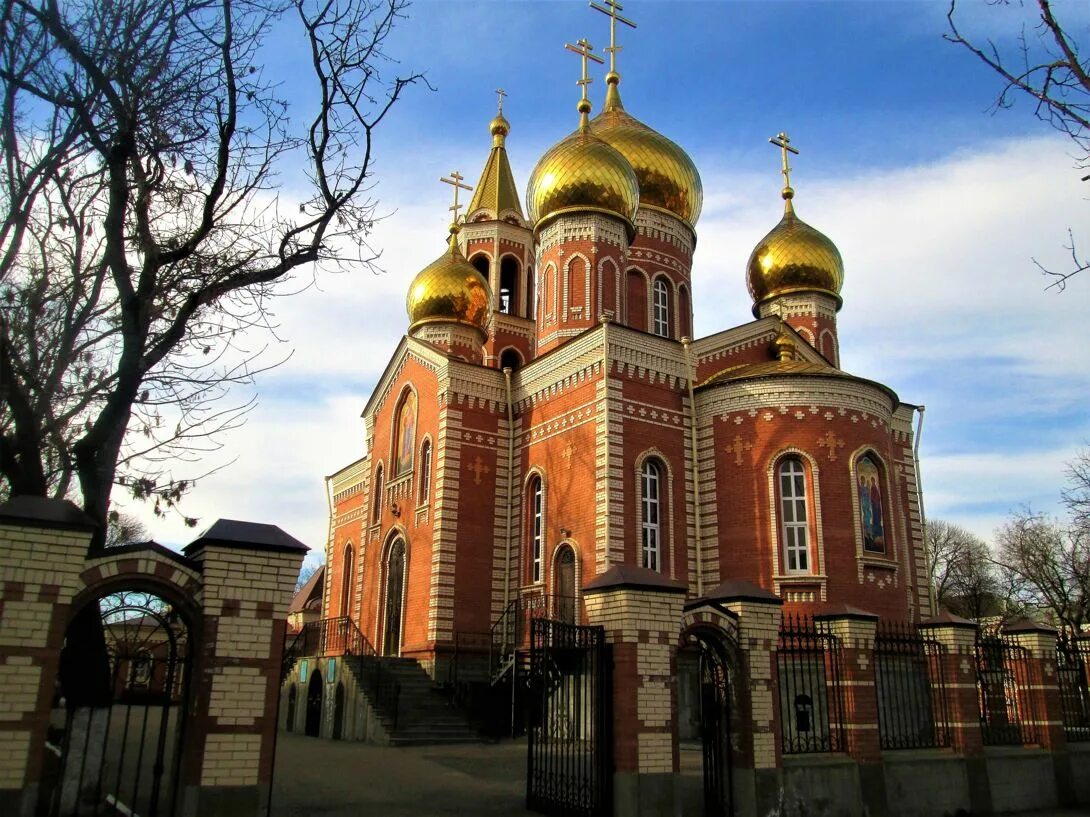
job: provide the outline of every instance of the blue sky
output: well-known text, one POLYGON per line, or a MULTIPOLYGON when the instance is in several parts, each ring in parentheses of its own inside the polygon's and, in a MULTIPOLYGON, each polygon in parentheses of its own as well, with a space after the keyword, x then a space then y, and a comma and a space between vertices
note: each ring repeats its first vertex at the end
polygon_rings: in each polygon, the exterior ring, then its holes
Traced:
MULTIPOLYGON (((921 455, 928 514, 965 525, 985 536, 1021 503, 1055 512, 1065 462, 1090 440, 1090 373, 1082 324, 1090 296, 1090 278, 1075 279, 1064 294, 1048 291, 1031 258, 1060 267, 1069 226, 1090 254, 1090 187, 1072 167, 1072 145, 1036 119, 1024 99, 1009 110, 993 111, 999 80, 965 50, 944 41, 945 2, 636 2, 623 4, 640 28, 621 31, 621 92, 628 111, 675 140, 691 154, 704 179, 705 201, 694 268, 695 326, 699 336, 751 319, 743 272, 749 251, 779 218, 779 156, 766 139, 785 128, 803 153, 794 159, 798 214, 838 243, 847 269, 839 327, 845 369, 890 384, 906 402, 927 404, 921 455)), ((507 89, 508 148, 521 187, 540 154, 576 126, 578 59, 562 46, 585 35, 600 52, 608 43, 608 21, 581 2, 417 2, 390 42, 401 69, 425 70, 435 90, 411 88, 378 134, 375 192, 389 216, 375 231, 385 273, 321 273, 317 286, 274 305, 291 359, 256 383, 259 404, 246 427, 226 437, 222 459, 236 462, 195 488, 184 507, 205 525, 222 516, 272 522, 321 550, 328 521, 322 478, 363 454, 362 406, 406 326, 403 295, 413 275, 443 250, 449 190, 437 178, 457 168, 474 184, 491 144, 486 125, 495 112, 495 87, 507 89)), ((302 116, 313 98, 304 82, 307 52, 298 36, 284 26, 272 38, 267 70, 302 116)), ((975 3, 964 7, 964 30, 1010 48, 1028 10, 975 3)), ((1056 11, 1090 48, 1090 3, 1056 3, 1056 11)), ((192 535, 170 519, 149 524, 159 541, 184 544, 192 535)), ((601 104, 604 70, 597 70, 591 92, 596 108, 601 104)), ((288 174, 282 192, 289 200, 300 181, 288 174)))

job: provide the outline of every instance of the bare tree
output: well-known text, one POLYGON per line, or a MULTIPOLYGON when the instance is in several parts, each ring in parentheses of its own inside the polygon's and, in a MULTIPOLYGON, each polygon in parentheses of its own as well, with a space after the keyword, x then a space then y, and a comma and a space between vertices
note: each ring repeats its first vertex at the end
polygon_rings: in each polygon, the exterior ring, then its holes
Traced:
MULTIPOLYGON (((947 16, 949 28, 946 39, 964 47, 1002 78, 1004 85, 995 103, 997 109, 1011 107, 1019 96, 1027 96, 1034 101, 1036 116, 1070 138, 1077 148, 1076 167, 1082 170, 1090 169, 1090 42, 1080 44, 1075 37, 1075 27, 1065 25, 1056 15, 1049 0, 1034 0, 1036 7, 1030 27, 1023 23, 1015 52, 1004 54, 992 39, 986 39, 983 44, 963 34, 956 21, 957 0, 951 0, 947 16)), ((1041 272, 1053 279, 1048 288, 1065 289, 1068 279, 1090 267, 1090 261, 1080 256, 1072 233, 1069 229, 1069 244, 1064 247, 1071 253, 1071 268, 1064 271, 1050 270, 1033 259, 1041 272)), ((1090 181, 1090 175, 1084 175, 1082 181, 1090 181)), ((1006 0, 993 5, 1008 5, 1006 0)))
POLYGON ((4 204, 0 232, 0 492, 63 496, 77 492, 90 516, 105 524, 112 490, 118 484, 161 509, 176 502, 190 484, 177 463, 200 460, 220 432, 237 424, 248 407, 221 402, 231 385, 253 377, 257 349, 242 346, 243 331, 270 325, 267 304, 296 270, 312 271, 323 263, 367 268, 377 258, 366 240, 376 214, 371 173, 375 133, 402 93, 420 74, 385 77, 393 65, 383 54, 387 39, 406 7, 405 0, 72 0, 11 0, 0 8, 0 193, 4 204), (280 97, 262 65, 269 28, 293 23, 309 44, 310 112, 295 112, 280 97), (291 203, 277 198, 278 176, 300 174, 309 191, 291 203))
POLYGON ((1065 526, 1054 520, 1026 509, 1012 515, 1008 523, 998 531, 999 561, 1012 577, 1012 587, 1015 597, 1027 607, 1042 612, 1057 625, 1073 631, 1080 631, 1084 624, 1090 623, 1090 539, 1076 526, 1065 526))
POLYGON ((974 619, 1002 614, 1004 605, 1000 579, 987 544, 971 532, 957 525, 941 520, 927 520, 926 534, 930 557, 930 575, 938 604, 954 614, 974 619))
POLYGON ((1068 487, 1062 490, 1062 500, 1070 515, 1073 526, 1080 531, 1083 537, 1090 536, 1090 449, 1084 449, 1076 454, 1075 458, 1067 464, 1068 487))
POLYGON ((138 518, 126 513, 111 510, 108 516, 105 543, 106 547, 112 547, 146 542, 151 538, 148 529, 138 518))

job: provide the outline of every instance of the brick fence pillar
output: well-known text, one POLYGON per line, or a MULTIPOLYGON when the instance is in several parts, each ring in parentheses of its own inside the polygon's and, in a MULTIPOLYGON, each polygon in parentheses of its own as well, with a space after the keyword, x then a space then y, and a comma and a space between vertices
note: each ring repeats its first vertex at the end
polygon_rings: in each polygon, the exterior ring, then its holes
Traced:
POLYGON ((20 495, 0 505, 0 802, 22 817, 35 814, 44 759, 40 750, 46 738, 60 656, 67 625, 69 607, 77 589, 94 526, 91 520, 71 502, 20 495))
POLYGON ((938 615, 920 624, 920 631, 944 647, 938 669, 947 697, 949 721, 946 725, 950 734, 952 747, 965 758, 969 788, 969 794, 972 813, 991 814, 992 802, 985 760, 980 720, 980 710, 976 652, 977 624, 944 611, 938 615))
POLYGON ((843 707, 842 718, 845 737, 845 750, 859 765, 861 793, 869 814, 880 816, 886 813, 886 797, 884 775, 881 760, 877 695, 874 662, 875 637, 878 619, 877 615, 846 605, 833 605, 813 617, 815 622, 825 626, 825 630, 838 638, 840 646, 840 667, 839 690, 830 690, 837 694, 843 707))
POLYGON ((193 710, 190 714, 182 779, 182 817, 262 817, 266 814, 273 770, 282 655, 287 613, 298 572, 307 547, 274 526, 220 519, 185 549, 185 555, 202 568, 202 585, 199 595, 202 611, 200 654, 195 657, 193 710))
POLYGON ((655 817, 675 815, 679 806, 677 784, 679 768, 676 672, 677 635, 681 625, 686 586, 645 568, 617 564, 583 587, 588 623, 603 626, 613 650, 613 700, 614 814, 618 817, 655 817))
POLYGON ((1025 649, 1029 653, 1026 684, 1019 686, 1019 704, 1025 721, 1034 725, 1039 745, 1052 753, 1058 800, 1061 805, 1075 805, 1075 787, 1064 726, 1063 711, 1057 668, 1057 633, 1055 629, 1028 621, 1024 621, 1005 628, 1003 633, 1012 643, 1025 649))

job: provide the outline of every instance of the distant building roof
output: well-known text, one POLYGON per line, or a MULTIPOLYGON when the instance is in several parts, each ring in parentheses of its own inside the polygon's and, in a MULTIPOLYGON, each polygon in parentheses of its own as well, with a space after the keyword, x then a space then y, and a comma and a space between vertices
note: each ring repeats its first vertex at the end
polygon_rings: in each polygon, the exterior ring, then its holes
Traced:
POLYGON ((304 585, 294 596, 289 609, 289 613, 302 612, 307 609, 314 609, 314 603, 320 607, 323 593, 324 583, 325 565, 320 565, 304 585))

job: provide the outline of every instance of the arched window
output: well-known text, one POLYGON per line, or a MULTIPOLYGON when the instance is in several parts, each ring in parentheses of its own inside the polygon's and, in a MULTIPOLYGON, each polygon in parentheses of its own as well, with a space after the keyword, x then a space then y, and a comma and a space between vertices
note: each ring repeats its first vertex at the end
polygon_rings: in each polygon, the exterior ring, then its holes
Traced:
POLYGON ((778 469, 779 504, 781 517, 780 526, 783 540, 784 568, 786 573, 812 573, 812 560, 810 552, 810 532, 806 485, 806 475, 801 461, 795 457, 789 457, 782 461, 778 469))
POLYGON ((587 263, 583 258, 575 257, 569 262, 567 270, 567 285, 568 307, 574 310, 581 310, 587 306, 586 300, 587 280, 587 263))
POLYGON ((510 368, 513 372, 518 370, 522 364, 522 357, 516 348, 507 348, 500 354, 500 369, 510 368))
POLYGON ((640 493, 641 497, 642 557, 641 563, 643 567, 656 571, 660 569, 662 529, 662 479, 663 469, 655 459, 647 459, 641 467, 641 484, 640 493))
POLYGON ((471 265, 475 267, 485 278, 487 280, 489 279, 490 265, 490 260, 487 255, 478 252, 470 261, 471 265))
POLYGON ((376 469, 373 482, 372 501, 372 523, 379 523, 382 507, 383 477, 383 468, 380 463, 376 469))
POLYGON ((345 548, 343 554, 341 595, 340 604, 341 616, 346 617, 351 616, 351 599, 354 582, 355 560, 353 547, 350 542, 345 548))
POLYGON ((626 315, 627 325, 636 330, 647 331, 646 323, 647 319, 646 313, 647 305, 647 287, 646 280, 640 271, 634 269, 628 271, 626 275, 626 315))
POLYGON ((670 337, 670 288, 664 277, 659 277, 654 280, 652 287, 653 306, 652 323, 652 330, 654 334, 664 337, 670 337))
POLYGON ((691 305, 688 288, 681 284, 678 289, 678 301, 679 305, 678 324, 679 333, 680 337, 692 337, 691 319, 692 315, 691 310, 691 305))
POLYGON ((881 486, 881 475, 877 462, 870 456, 866 454, 857 459, 855 468, 864 550, 883 554, 886 550, 886 541, 884 525, 884 511, 881 486))
POLYGON ((504 256, 501 260, 500 271, 499 310, 507 314, 518 315, 520 311, 518 285, 519 271, 519 264, 512 256, 504 256))
POLYGON ((421 448, 420 459, 419 504, 426 504, 430 496, 430 486, 432 466, 431 457, 432 452, 430 440, 425 440, 421 448))
POLYGON ((527 523, 529 560, 530 564, 530 580, 535 583, 542 581, 542 558, 544 543, 544 516, 542 483, 540 477, 534 475, 528 484, 527 523))
POLYGON ((412 469, 415 444, 416 407, 417 403, 415 392, 407 388, 399 406, 396 419, 394 440, 397 447, 394 453, 394 476, 398 477, 407 473, 412 469))

